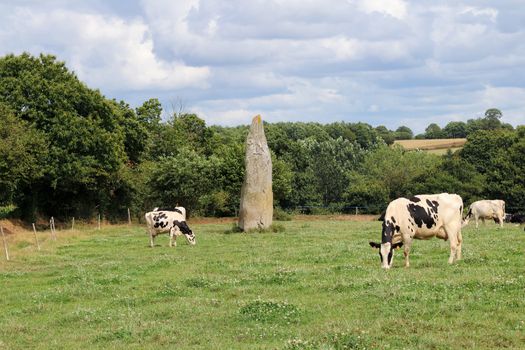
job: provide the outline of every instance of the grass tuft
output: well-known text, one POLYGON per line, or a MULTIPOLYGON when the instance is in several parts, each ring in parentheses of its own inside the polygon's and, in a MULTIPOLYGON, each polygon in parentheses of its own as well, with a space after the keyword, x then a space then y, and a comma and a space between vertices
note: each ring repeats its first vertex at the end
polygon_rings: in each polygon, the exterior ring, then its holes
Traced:
POLYGON ((267 301, 261 300, 256 300, 240 308, 240 313, 244 319, 259 322, 269 322, 286 324, 298 322, 300 314, 299 310, 295 305, 284 302, 267 301))

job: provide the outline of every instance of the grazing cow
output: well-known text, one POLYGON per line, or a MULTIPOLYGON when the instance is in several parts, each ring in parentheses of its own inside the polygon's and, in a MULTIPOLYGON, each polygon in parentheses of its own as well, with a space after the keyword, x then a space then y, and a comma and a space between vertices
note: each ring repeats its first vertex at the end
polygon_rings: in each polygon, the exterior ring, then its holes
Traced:
POLYGON ((399 198, 393 201, 388 205, 382 227, 382 238, 381 243, 369 242, 370 246, 379 249, 382 267, 388 269, 392 266, 394 249, 404 246, 405 267, 409 267, 409 254, 413 239, 428 239, 435 237, 450 241, 450 256, 448 262, 452 263, 457 260, 461 259, 462 235, 461 236, 463 203, 462 198, 455 194, 442 193, 434 195, 419 195, 409 198, 399 198))
POLYGON ((503 223, 505 214, 505 202, 502 200, 480 200, 475 202, 470 205, 469 210, 465 218, 465 224, 469 224, 468 223, 473 215, 476 223, 476 228, 479 228, 479 223, 478 221, 480 218, 485 225, 485 219, 494 219, 495 222, 500 224, 500 227, 503 227, 503 223))
POLYGON ((169 247, 176 246, 176 236, 183 235, 187 238, 188 242, 192 245, 196 243, 194 234, 187 224, 186 221, 186 210, 182 207, 175 207, 172 211, 160 210, 156 208, 151 212, 146 213, 145 217, 147 225, 147 231, 150 236, 150 246, 154 248, 154 240, 156 236, 161 233, 169 233, 170 237, 169 247))
POLYGON ((525 223, 525 214, 517 213, 513 214, 505 214, 505 218, 504 221, 510 223, 521 224, 525 223))

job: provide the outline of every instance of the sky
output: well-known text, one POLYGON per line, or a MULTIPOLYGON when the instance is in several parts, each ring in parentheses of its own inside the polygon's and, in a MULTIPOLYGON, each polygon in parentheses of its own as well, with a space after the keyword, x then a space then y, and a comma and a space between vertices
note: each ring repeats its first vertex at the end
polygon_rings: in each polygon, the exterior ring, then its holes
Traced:
POLYGON ((91 88, 98 89, 107 97, 125 101, 135 108, 150 98, 159 98, 166 114, 181 112, 196 113, 210 125, 234 125, 249 124, 253 116, 260 114, 265 121, 365 122, 375 126, 384 125, 393 130, 404 124, 419 134, 431 122, 443 127, 449 122, 481 117, 488 108, 499 108, 503 114, 503 121, 514 125, 525 124, 525 2, 521 0, 438 1, 420 0, 156 0, 93 0, 89 1, 71 0, 0 0, 0 56, 10 53, 53 54, 91 88))

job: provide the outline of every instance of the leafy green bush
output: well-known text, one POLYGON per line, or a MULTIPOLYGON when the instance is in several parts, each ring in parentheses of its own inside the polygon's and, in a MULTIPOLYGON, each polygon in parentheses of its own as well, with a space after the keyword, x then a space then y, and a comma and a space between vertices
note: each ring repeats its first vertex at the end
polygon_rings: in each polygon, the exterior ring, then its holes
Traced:
POLYGON ((292 215, 279 207, 275 207, 273 213, 273 220, 280 221, 291 221, 293 217, 292 216, 292 215))
POLYGON ((11 205, 4 206, 0 206, 0 219, 4 219, 10 216, 17 208, 15 205, 9 204, 11 205))

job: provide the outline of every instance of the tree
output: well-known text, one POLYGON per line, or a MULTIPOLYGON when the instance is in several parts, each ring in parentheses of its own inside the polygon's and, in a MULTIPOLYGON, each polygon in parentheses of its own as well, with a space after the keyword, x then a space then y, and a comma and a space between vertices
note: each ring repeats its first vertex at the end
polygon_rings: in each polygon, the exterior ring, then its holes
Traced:
POLYGON ((393 144, 395 140, 395 133, 385 127, 385 126, 381 125, 375 128, 375 130, 380 138, 381 137, 386 144, 389 145, 393 144))
POLYGON ((501 128, 501 123, 500 119, 502 118, 502 114, 500 110, 495 108, 490 108, 492 109, 487 109, 485 113, 484 124, 484 129, 489 130, 494 130, 500 128, 501 128))
POLYGON ((425 130, 425 138, 428 139, 439 139, 444 137, 444 133, 443 133, 441 128, 437 124, 433 123, 430 123, 425 130))
POLYGON ((134 138, 131 134, 126 135, 126 123, 121 123, 126 119, 118 103, 105 99, 98 91, 90 89, 52 55, 41 55, 37 58, 25 53, 19 56, 8 55, 0 59, 0 102, 9 108, 17 119, 26 123, 38 131, 47 148, 42 162, 46 164, 44 174, 33 182, 23 193, 23 201, 19 205, 26 216, 34 216, 37 210, 56 215, 60 213, 64 215, 90 212, 98 205, 102 211, 110 205, 113 179, 127 159, 126 150, 130 151, 134 147, 130 141, 127 150, 125 142, 134 138))
POLYGON ((489 120, 500 120, 502 117, 502 113, 499 109, 495 108, 490 108, 492 109, 487 109, 485 112, 485 118, 489 120))
POLYGON ((372 211, 384 210, 388 202, 399 197, 407 197, 420 193, 414 188, 415 179, 425 176, 434 176, 436 170, 440 163, 440 158, 435 155, 419 151, 406 151, 399 147, 393 147, 382 146, 366 154, 364 161, 360 163, 357 169, 350 174, 345 196, 349 203, 367 206, 372 211))
POLYGON ((46 164, 42 161, 45 159, 47 151, 47 145, 44 135, 27 122, 19 120, 5 105, 0 102, 0 201, 0 205, 4 205, 19 202, 21 199, 20 194, 34 182, 41 179, 45 173, 46 164))
POLYGON ((463 122, 457 121, 459 122, 449 122, 442 130, 444 134, 444 137, 449 138, 465 138, 467 135, 467 127, 465 123, 463 122))
POLYGON ((309 165, 311 168, 316 180, 317 190, 322 196, 322 203, 326 206, 332 203, 338 203, 342 202, 344 193, 348 182, 348 172, 356 167, 356 165, 363 156, 363 151, 359 145, 351 142, 340 137, 338 139, 320 142, 310 139, 305 140, 304 144, 310 156, 310 161, 309 165))
POLYGON ((434 171, 432 177, 427 174, 423 174, 415 179, 414 184, 414 190, 418 193, 437 193, 446 192, 459 194, 463 199, 464 203, 470 203, 482 197, 482 195, 486 190, 486 180, 484 176, 478 172, 474 166, 463 159, 456 153, 449 150, 442 158, 442 161, 434 171))
POLYGON ((467 122, 467 135, 472 134, 480 130, 496 130, 501 129, 514 130, 510 124, 503 124, 500 119, 502 118, 502 112, 498 109, 492 108, 487 110, 486 110, 484 118, 470 119, 467 122))
POLYGON ((141 106, 136 108, 136 113, 140 121, 147 125, 152 126, 158 125, 161 121, 162 110, 162 106, 158 99, 152 98, 143 103, 141 106))
POLYGON ((397 140, 401 140, 412 139, 413 137, 413 133, 411 129, 406 126, 401 126, 397 128, 395 132, 395 139, 397 140))
POLYGON ((355 139, 357 143, 360 147, 365 148, 374 147, 378 142, 378 136, 375 130, 368 124, 359 122, 359 123, 350 124, 350 127, 355 134, 357 139, 355 139))
POLYGON ((326 124, 325 129, 332 139, 342 138, 342 139, 351 141, 351 142, 355 141, 357 137, 355 133, 352 129, 350 124, 343 122, 335 122, 337 123, 326 124))
POLYGON ((184 206, 189 212, 198 210, 201 197, 213 191, 213 176, 212 178, 214 164, 209 159, 188 148, 182 148, 175 156, 163 157, 156 162, 156 166, 149 181, 148 186, 151 190, 151 195, 157 199, 158 206, 162 206, 173 207, 178 204, 184 206))
POLYGON ((466 143, 460 152, 461 157, 476 167, 477 171, 482 174, 490 173, 490 172, 498 170, 495 167, 495 160, 504 156, 504 155, 514 142, 514 132, 503 130, 491 131, 485 130, 481 130, 468 136, 466 143))
POLYGON ((146 151, 150 142, 150 129, 147 123, 130 108, 129 105, 121 101, 119 104, 115 104, 114 109, 115 107, 114 114, 118 118, 123 129, 124 137, 124 148, 129 162, 134 165, 138 164, 146 151))

